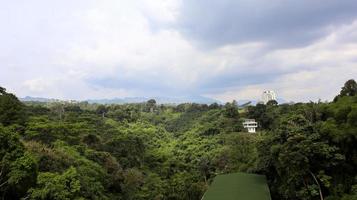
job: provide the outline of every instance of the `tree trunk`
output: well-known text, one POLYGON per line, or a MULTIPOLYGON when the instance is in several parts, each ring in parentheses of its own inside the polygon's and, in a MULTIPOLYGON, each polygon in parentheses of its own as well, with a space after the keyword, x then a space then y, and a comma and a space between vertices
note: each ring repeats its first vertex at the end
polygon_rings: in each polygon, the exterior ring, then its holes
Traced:
POLYGON ((318 186, 319 190, 320 198, 322 200, 324 200, 321 188, 319 183, 315 175, 310 171, 309 171, 314 180, 318 186))

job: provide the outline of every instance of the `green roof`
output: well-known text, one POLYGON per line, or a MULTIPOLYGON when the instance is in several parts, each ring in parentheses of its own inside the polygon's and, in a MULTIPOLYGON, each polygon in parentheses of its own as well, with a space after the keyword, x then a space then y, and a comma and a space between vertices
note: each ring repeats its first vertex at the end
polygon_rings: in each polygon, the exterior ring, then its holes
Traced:
POLYGON ((271 200, 269 189, 264 175, 251 174, 243 173, 235 173, 231 174, 220 175, 216 176, 213 182, 207 192, 203 196, 202 200, 271 200))

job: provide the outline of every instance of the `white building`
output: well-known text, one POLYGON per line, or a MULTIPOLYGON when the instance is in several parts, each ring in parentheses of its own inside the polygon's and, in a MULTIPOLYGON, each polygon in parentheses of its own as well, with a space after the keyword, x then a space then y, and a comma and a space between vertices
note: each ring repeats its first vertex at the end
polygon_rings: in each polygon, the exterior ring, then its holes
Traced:
POLYGON ((275 92, 273 91, 264 91, 262 95, 262 100, 264 104, 265 104, 270 101, 273 100, 277 100, 277 97, 275 92))
POLYGON ((258 128, 258 123, 254 120, 256 119, 245 119, 244 123, 243 121, 243 126, 245 129, 246 127, 249 133, 255 133, 256 131, 257 126, 258 128))

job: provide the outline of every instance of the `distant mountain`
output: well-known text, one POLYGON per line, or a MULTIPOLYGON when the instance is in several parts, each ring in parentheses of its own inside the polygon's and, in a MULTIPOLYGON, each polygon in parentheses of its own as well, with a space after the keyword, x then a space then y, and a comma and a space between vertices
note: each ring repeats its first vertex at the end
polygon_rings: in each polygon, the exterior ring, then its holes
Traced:
MULTIPOLYGON (((210 98, 201 96, 184 96, 180 97, 149 97, 151 98, 145 97, 127 97, 123 98, 103 99, 93 99, 83 100, 89 102, 87 103, 109 104, 116 104, 135 103, 140 103, 148 101, 150 99, 155 99, 158 104, 170 104, 191 103, 209 104, 214 103, 221 103, 221 102, 215 99, 210 98)), ((49 99, 51 98, 34 97, 27 96, 23 98, 20 98, 21 101, 27 102, 31 101, 40 102, 49 102, 62 101, 66 101, 68 100, 49 99)))
POLYGON ((34 97, 27 96, 23 98, 19 98, 20 101, 27 102, 52 102, 59 101, 61 100, 49 98, 35 97, 34 97))
POLYGON ((205 97, 201 96, 185 96, 181 97, 132 97, 121 98, 107 99, 91 99, 85 100, 90 103, 109 104, 115 104, 134 103, 138 103, 145 102, 151 99, 155 99, 158 104, 173 104, 188 103, 192 103, 209 104, 217 102, 217 103, 221 103, 221 102, 215 99, 205 97))
MULTIPOLYGON (((213 103, 224 104, 218 100, 211 98, 200 96, 183 96, 181 97, 127 97, 123 98, 103 99, 93 99, 83 100, 89 102, 87 103, 109 104, 115 104, 136 103, 140 103, 148 101, 150 99, 155 99, 158 104, 173 104, 188 103, 211 104, 213 103)), ((49 102, 66 101, 70 101, 68 100, 62 100, 50 98, 34 97, 27 96, 23 98, 20 98, 21 101, 27 102, 31 101, 38 102, 49 102)), ((258 100, 252 100, 246 99, 244 100, 238 100, 237 102, 239 106, 242 106, 255 105, 260 101, 258 100)), ((276 99, 280 105, 281 104, 287 103, 289 102, 281 98, 276 99)))

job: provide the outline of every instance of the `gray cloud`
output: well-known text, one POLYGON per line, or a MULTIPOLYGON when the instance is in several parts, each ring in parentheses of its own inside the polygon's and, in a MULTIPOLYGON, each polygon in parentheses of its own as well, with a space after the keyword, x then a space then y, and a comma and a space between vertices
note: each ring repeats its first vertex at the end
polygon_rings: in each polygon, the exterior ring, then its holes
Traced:
POLYGON ((178 24, 179 29, 187 37, 193 40, 197 40, 200 45, 215 47, 233 43, 256 42, 263 42, 276 47, 282 47, 286 48, 304 46, 309 44, 328 34, 334 26, 351 23, 357 16, 357 1, 353 0, 274 0, 267 1, 251 0, 183 0, 179 17, 178 24))
POLYGON ((356 74, 357 40, 357 2, 350 0, 218 0, 109 0, 105 1, 89 0, 56 0, 50 1, 34 0, 32 1, 6 1, 0 8, 0 56, 0 84, 20 96, 27 95, 71 99, 106 98, 132 96, 165 96, 208 95, 223 100, 255 98, 260 96, 262 90, 269 89, 275 90, 285 98, 293 100, 306 100, 319 98, 330 99, 336 94, 345 80, 351 78, 350 74, 356 74))

